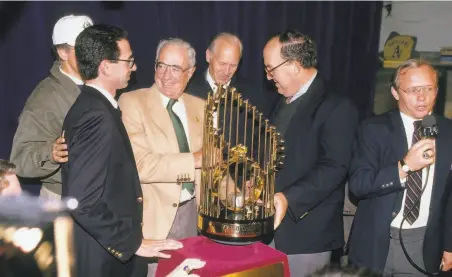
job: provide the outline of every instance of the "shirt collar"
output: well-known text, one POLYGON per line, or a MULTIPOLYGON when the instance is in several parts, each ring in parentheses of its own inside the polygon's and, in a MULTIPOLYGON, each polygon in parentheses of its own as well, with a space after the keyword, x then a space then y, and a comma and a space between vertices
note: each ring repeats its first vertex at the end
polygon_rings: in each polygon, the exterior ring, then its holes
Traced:
POLYGON ((61 66, 60 65, 59 69, 61 73, 69 78, 77 85, 83 85, 84 83, 83 81, 73 76, 68 74, 62 70, 61 66))
MULTIPOLYGON (((160 92, 160 93, 162 104, 164 107, 165 108, 167 107, 168 103, 170 100, 170 98, 165 95, 164 94, 160 92)), ((178 103, 184 104, 183 103, 183 94, 178 100, 177 98, 177 102, 173 105, 178 105, 178 103)))
MULTIPOLYGON (((215 94, 217 90, 217 85, 216 87, 215 82, 210 74, 209 69, 207 69, 206 72, 206 79, 209 85, 212 89, 215 94)), ((225 85, 222 86, 225 88, 226 88, 230 85, 231 81, 230 79, 225 85)))
POLYGON ((118 104, 114 97, 107 91, 104 89, 96 85, 92 84, 86 84, 86 86, 89 86, 97 90, 104 95, 107 99, 113 106, 113 107, 117 109, 118 108, 118 104))
POLYGON ((289 103, 291 103, 300 97, 305 93, 306 93, 313 81, 317 75, 317 71, 315 71, 315 72, 311 78, 302 86, 300 88, 294 95, 290 98, 289 103))

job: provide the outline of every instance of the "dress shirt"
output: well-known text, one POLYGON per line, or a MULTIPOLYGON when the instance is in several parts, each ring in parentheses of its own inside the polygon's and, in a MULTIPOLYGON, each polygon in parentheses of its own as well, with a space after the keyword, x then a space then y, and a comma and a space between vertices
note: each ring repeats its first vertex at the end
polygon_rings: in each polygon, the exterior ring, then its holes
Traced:
POLYGON ((113 105, 113 107, 117 109, 118 108, 118 104, 114 97, 106 90, 96 85, 92 84, 86 84, 86 86, 90 86, 90 87, 94 88, 100 92, 101 92, 101 94, 105 96, 109 102, 113 105))
POLYGON ((288 98, 288 104, 292 103, 293 102, 298 98, 302 96, 302 95, 306 93, 316 76, 317 74, 317 70, 313 75, 310 80, 309 80, 302 86, 300 88, 292 97, 288 98))
MULTIPOLYGON (((432 164, 430 167, 426 187, 421 197, 420 210, 418 219, 411 225, 405 220, 402 229, 420 228, 426 226, 428 221, 432 190, 433 184, 435 164, 432 164)), ((416 120, 401 112, 400 112, 402 119, 405 131, 407 141, 408 149, 411 148, 413 132, 414 132, 414 124, 413 124, 416 120)), ((392 227, 400 228, 400 225, 403 217, 405 200, 406 196, 406 190, 404 190, 402 203, 400 212, 396 216, 391 223, 392 227)), ((424 188, 426 182, 427 174, 427 168, 422 169, 422 187, 424 188)), ((406 181, 406 178, 400 180, 403 185, 406 181)))

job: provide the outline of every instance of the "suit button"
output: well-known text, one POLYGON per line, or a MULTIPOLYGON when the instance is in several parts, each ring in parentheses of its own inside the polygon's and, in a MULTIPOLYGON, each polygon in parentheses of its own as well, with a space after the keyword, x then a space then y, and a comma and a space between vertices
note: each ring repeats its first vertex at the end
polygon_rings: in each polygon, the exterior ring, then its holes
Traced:
POLYGON ((144 225, 142 221, 140 224, 141 227, 144 225))
POLYGON ((393 212, 392 215, 393 218, 397 216, 397 213, 393 212))
POLYGON ((178 206, 177 203, 173 203, 172 205, 173 207, 177 207, 178 206))
POLYGON ((121 258, 122 257, 122 253, 117 254, 118 257, 121 258))
POLYGON ((138 197, 137 200, 138 204, 139 203, 143 202, 143 198, 142 197, 138 197))

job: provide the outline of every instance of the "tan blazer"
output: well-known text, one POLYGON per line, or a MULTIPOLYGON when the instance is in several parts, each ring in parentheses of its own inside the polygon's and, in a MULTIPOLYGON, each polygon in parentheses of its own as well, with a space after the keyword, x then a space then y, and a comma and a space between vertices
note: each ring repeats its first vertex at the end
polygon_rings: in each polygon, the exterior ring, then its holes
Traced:
MULTIPOLYGON (((199 195, 201 171, 195 170, 193 154, 189 153, 180 153, 178 144, 172 122, 167 111, 162 104, 160 93, 155 85, 150 88, 140 89, 135 91, 122 94, 119 100, 119 105, 122 111, 122 117, 131 142, 143 191, 143 234, 145 239, 165 239, 170 231, 178 206, 181 190, 181 186, 177 184, 178 177, 187 176, 195 183, 196 195, 199 195)), ((182 97, 186 111, 190 146, 192 153, 202 149, 202 133, 204 110, 204 100, 184 93, 182 97)))

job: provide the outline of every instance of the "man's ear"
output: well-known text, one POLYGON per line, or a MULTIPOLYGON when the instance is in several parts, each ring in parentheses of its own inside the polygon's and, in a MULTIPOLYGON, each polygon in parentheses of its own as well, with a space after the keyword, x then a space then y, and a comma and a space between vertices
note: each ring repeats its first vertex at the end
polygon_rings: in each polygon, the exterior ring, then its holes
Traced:
POLYGON ((69 56, 68 52, 65 48, 61 47, 58 47, 56 50, 58 55, 60 59, 60 60, 65 61, 67 61, 69 57, 67 56, 69 56))
POLYGON ((98 73, 99 76, 103 75, 105 76, 109 76, 111 71, 110 62, 106 60, 102 60, 99 66, 98 73))
POLYGON ((393 87, 395 86, 391 86, 391 92, 394 98, 398 101, 400 97, 398 91, 393 87))
POLYGON ((196 69, 196 67, 194 67, 188 70, 188 80, 190 80, 194 73, 196 69))
POLYGON ((211 60, 213 55, 211 51, 208 49, 206 51, 206 62, 209 63, 210 63, 210 59, 211 60))

